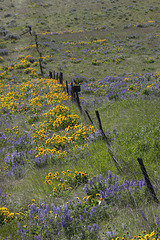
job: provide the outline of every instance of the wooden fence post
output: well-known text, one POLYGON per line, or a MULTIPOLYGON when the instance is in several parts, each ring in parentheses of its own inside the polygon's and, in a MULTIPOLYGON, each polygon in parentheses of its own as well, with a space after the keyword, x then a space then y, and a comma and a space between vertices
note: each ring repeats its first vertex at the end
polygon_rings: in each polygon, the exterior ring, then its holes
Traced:
POLYGON ((29 27, 29 32, 32 37, 32 29, 30 25, 29 27))
POLYGON ((98 111, 94 111, 96 112, 97 120, 98 118, 99 128, 100 130, 104 141, 107 145, 108 150, 112 158, 112 159, 114 162, 117 168, 121 173, 122 171, 122 170, 116 158, 115 157, 113 152, 110 146, 110 145, 109 141, 104 132, 102 126, 100 116, 98 111))
POLYGON ((147 185, 148 189, 150 192, 152 196, 154 201, 157 203, 159 203, 159 201, 156 195, 153 187, 151 183, 145 167, 142 159, 140 158, 136 159, 138 160, 140 166, 144 177, 147 185))
POLYGON ((52 73, 53 72, 49 71, 49 77, 52 78, 52 73))
POLYGON ((73 87, 73 83, 71 81, 71 99, 72 103, 74 100, 74 96, 73 87))
POLYGON ((39 61, 41 73, 42 77, 44 76, 43 72, 42 61, 42 54, 40 52, 40 56, 39 61))
POLYGON ((56 80, 58 80, 59 75, 60 74, 56 73, 56 80))
POLYGON ((68 82, 66 79, 66 90, 69 96, 68 82))
POLYGON ((63 74, 64 73, 60 72, 59 81, 60 79, 60 84, 63 84, 63 74))
POLYGON ((37 52, 39 53, 40 59, 39 57, 39 62, 42 78, 44 76, 43 72, 42 61, 42 54, 39 50, 38 43, 37 34, 36 33, 34 34, 36 46, 37 52))
POLYGON ((82 106, 81 108, 79 97, 78 92, 75 92, 76 96, 76 99, 77 105, 80 111, 80 112, 82 116, 82 106))
POLYGON ((87 110, 85 110, 86 113, 92 125, 94 125, 94 124, 87 110))

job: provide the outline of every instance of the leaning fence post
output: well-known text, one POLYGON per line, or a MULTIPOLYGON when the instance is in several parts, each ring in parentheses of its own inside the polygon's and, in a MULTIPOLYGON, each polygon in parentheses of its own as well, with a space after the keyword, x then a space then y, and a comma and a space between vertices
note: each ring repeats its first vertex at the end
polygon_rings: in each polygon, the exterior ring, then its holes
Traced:
POLYGON ((145 167, 142 159, 140 158, 136 159, 138 160, 140 166, 146 182, 148 189, 150 192, 152 196, 154 201, 157 203, 159 203, 159 201, 157 197, 153 187, 151 183, 145 167))
POLYGON ((102 127, 100 116, 98 111, 96 109, 95 113, 96 111, 97 120, 98 118, 99 128, 100 130, 104 141, 106 144, 109 152, 112 158, 112 159, 114 162, 118 170, 122 172, 122 168, 120 166, 116 158, 115 157, 113 152, 110 146, 109 140, 108 139, 105 134, 102 127))
POLYGON ((95 111, 98 121, 99 125, 99 128, 101 132, 102 136, 104 140, 108 145, 109 147, 110 145, 110 144, 103 130, 100 117, 98 110, 95 111))
POLYGON ((94 124, 87 110, 85 110, 86 113, 92 125, 94 125, 94 124))

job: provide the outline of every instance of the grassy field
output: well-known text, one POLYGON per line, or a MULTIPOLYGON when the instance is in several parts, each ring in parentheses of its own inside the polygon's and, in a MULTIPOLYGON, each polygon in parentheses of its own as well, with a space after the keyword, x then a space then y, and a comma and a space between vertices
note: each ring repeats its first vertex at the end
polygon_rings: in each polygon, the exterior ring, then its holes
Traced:
POLYGON ((160 90, 160 54, 159 1, 113 0, 66 1, 10 0, 0 0, 0 123, 0 239, 117 239, 160 239, 160 205, 155 202, 147 187, 137 159, 142 158, 158 200, 160 198, 160 108, 159 104, 160 90), (81 90, 79 95, 83 111, 87 110, 92 118, 92 125, 86 115, 82 115, 66 91, 65 86, 66 79, 71 90, 71 83, 80 84, 81 90), (103 128, 120 169, 115 164, 108 148, 101 135, 95 110, 99 111, 103 128), (58 80, 49 78, 49 71, 57 73, 63 72, 65 84, 61 85, 58 80), (27 31, 31 25, 32 35, 27 31), (36 45, 35 33, 37 35, 38 47, 36 45), (40 67, 40 60, 42 64, 43 76, 40 67))

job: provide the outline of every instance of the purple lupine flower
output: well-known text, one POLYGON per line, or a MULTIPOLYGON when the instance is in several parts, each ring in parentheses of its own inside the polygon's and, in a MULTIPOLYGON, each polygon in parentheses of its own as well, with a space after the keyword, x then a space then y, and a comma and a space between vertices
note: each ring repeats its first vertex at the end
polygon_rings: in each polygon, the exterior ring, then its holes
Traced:
POLYGON ((29 218, 33 220, 32 212, 33 211, 29 210, 29 218))
POLYGON ((46 208, 44 211, 43 209, 43 212, 46 216, 48 213, 47 209, 46 208))
POLYGON ((96 224, 94 224, 92 228, 92 232, 93 230, 94 232, 99 230, 99 226, 96 224))
POLYGON ((90 187, 92 187, 92 184, 90 179, 88 179, 88 184, 89 182, 90 187))
POLYGON ((94 182, 93 176, 91 179, 91 183, 94 185, 95 185, 94 182))
POLYGON ((102 175, 100 174, 99 176, 101 181, 103 181, 102 175))
POLYGON ((48 228, 46 228, 45 231, 45 235, 48 236, 49 235, 48 228))
POLYGON ((80 215, 79 217, 81 221, 84 221, 84 218, 80 215))
POLYGON ((42 238, 42 234, 41 232, 38 236, 38 240, 41 240, 42 238))
POLYGON ((94 212, 95 214, 95 211, 96 207, 92 207, 91 212, 90 210, 90 214, 92 217, 94 212))
POLYGON ((65 215, 68 211, 68 206, 69 205, 65 204, 63 206, 63 212, 65 215))
POLYGON ((101 198, 105 198, 105 193, 104 192, 100 190, 100 196, 101 198))
POLYGON ((70 215, 71 214, 71 210, 69 210, 65 217, 66 220, 68 221, 72 221, 72 219, 70 215))
POLYGON ((87 184, 86 183, 83 189, 84 193, 87 193, 89 189, 88 188, 87 184))
POLYGON ((89 214, 89 213, 86 209, 85 207, 83 211, 83 212, 87 214, 89 214))
POLYGON ((77 202, 77 203, 81 208, 82 204, 81 202, 77 202))
POLYGON ((35 204, 31 204, 30 208, 31 212, 36 212, 36 208, 35 204))
POLYGON ((65 219, 63 215, 61 217, 61 226, 64 227, 65 225, 65 219))
POLYGON ((114 172, 112 175, 113 180, 114 182, 116 178, 114 172))
POLYGON ((111 171, 109 169, 108 174, 108 178, 111 179, 111 171))
POLYGON ((157 226, 160 226, 159 218, 157 214, 155 214, 155 221, 157 226))
POLYGON ((56 208, 54 204, 52 202, 51 206, 51 210, 54 214, 56 212, 56 208))
POLYGON ((100 180, 99 179, 98 173, 96 176, 96 181, 99 183, 100 180))
POLYGON ((92 230, 91 229, 91 225, 88 225, 88 231, 92 230))
POLYGON ((46 208, 46 209, 49 213, 49 205, 47 203, 46 208))
POLYGON ((56 208, 56 213, 59 214, 60 214, 62 210, 60 206, 56 208))
POLYGON ((110 232, 110 235, 112 239, 116 234, 116 231, 114 230, 110 232))
POLYGON ((128 189, 130 194, 132 193, 132 188, 128 187, 130 188, 128 189))

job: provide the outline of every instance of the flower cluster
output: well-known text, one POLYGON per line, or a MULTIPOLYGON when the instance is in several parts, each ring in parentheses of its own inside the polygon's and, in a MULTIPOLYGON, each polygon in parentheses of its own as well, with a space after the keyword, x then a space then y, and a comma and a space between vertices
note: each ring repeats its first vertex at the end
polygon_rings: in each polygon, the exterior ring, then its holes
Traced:
POLYGON ((62 171, 62 173, 57 172, 53 173, 49 172, 47 176, 44 178, 46 179, 44 183, 50 185, 55 186, 55 184, 57 185, 57 187, 54 187, 53 190, 53 196, 57 196, 62 191, 71 190, 76 187, 77 187, 81 184, 87 183, 88 179, 87 174, 82 171, 75 171, 73 174, 70 169, 65 172, 66 171, 62 171))
POLYGON ((159 75, 158 73, 154 74, 150 73, 142 75, 143 74, 129 74, 125 76, 121 77, 117 76, 113 76, 113 75, 105 77, 104 79, 100 80, 93 81, 88 79, 81 84, 82 93, 90 93, 94 93, 99 96, 100 95, 104 95, 110 99, 119 98, 119 99, 123 99, 127 97, 137 97, 142 94, 144 94, 148 95, 151 91, 156 94, 159 88, 159 82, 158 84, 159 75), (153 82, 153 78, 151 77, 155 77, 155 82, 153 82))
POLYGON ((32 140, 31 140, 30 136, 25 133, 21 133, 18 128, 17 126, 12 128, 7 128, 6 127, 5 132, 0 139, 0 144, 2 140, 4 148, 3 147, 5 165, 3 168, 4 174, 8 176, 12 176, 13 175, 17 177, 21 177, 23 175, 24 171, 25 164, 27 164, 29 156, 34 156, 34 152, 32 140))
POLYGON ((3 85, 4 90, 3 91, 0 98, 1 103, 0 114, 3 114, 7 112, 11 112, 15 114, 17 112, 25 112, 29 111, 35 113, 39 109, 45 106, 45 107, 54 103, 64 101, 69 99, 69 96, 65 93, 63 91, 62 87, 58 84, 56 80, 50 79, 41 79, 37 78, 20 84, 8 85, 3 85))
POLYGON ((92 198, 96 198, 98 197, 101 202, 104 201, 108 204, 119 204, 119 199, 124 200, 120 202, 124 205, 128 205, 128 199, 130 199, 130 203, 134 206, 137 206, 140 199, 143 199, 143 196, 145 188, 144 189, 145 184, 145 180, 141 181, 136 181, 130 180, 132 181, 123 180, 123 183, 119 176, 115 176, 115 174, 111 175, 111 174, 110 170, 108 173, 108 177, 102 179, 102 175, 96 175, 96 180, 94 180, 94 178, 88 180, 88 186, 86 183, 83 189, 85 193, 91 197, 92 198))
POLYGON ((60 104, 55 107, 49 111, 43 114, 43 117, 45 117, 45 120, 37 125, 33 124, 32 127, 34 142, 36 147, 35 152, 36 150, 36 157, 42 156, 44 154, 53 154, 55 153, 59 155, 66 155, 67 148, 73 147, 77 148, 77 146, 81 148, 84 143, 84 147, 87 146, 87 142, 91 134, 92 135, 93 135, 95 131, 93 126, 88 127, 81 123, 80 124, 79 116, 75 114, 72 113, 70 109, 66 106, 60 104), (59 130, 59 134, 55 134, 55 130, 59 130))
POLYGON ((2 225, 6 223, 8 223, 14 219, 21 220, 23 219, 24 213, 20 212, 16 213, 12 212, 10 212, 8 208, 4 207, 1 207, 0 210, 0 225, 2 225))

